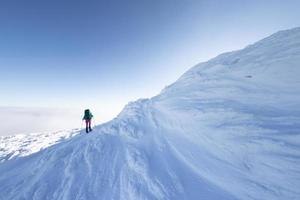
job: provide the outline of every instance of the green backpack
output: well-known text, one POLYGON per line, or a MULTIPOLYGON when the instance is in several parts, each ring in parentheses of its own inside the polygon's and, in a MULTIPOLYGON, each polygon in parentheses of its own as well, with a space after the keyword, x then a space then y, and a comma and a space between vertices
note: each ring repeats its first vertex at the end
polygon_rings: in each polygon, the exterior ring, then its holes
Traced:
POLYGON ((93 116, 89 109, 87 109, 84 111, 84 115, 83 119, 88 120, 90 120, 93 116))

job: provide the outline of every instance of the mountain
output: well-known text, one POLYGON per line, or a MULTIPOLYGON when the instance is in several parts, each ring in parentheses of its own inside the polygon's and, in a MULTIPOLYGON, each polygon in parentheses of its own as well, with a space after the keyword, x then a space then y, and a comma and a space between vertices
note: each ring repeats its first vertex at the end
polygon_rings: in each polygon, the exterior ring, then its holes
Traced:
POLYGON ((263 200, 270 199, 275 200, 300 199, 300 46, 300 27, 276 33, 260 41, 241 50, 223 54, 209 61, 195 66, 184 74, 173 84, 164 89, 160 94, 150 99, 143 99, 129 103, 117 117, 110 122, 97 126, 91 134, 80 133, 30 155, 8 158, 0 164, 0 199, 66 200, 115 199, 129 200, 134 199, 184 199, 193 200, 204 199, 213 200, 250 199, 263 200))

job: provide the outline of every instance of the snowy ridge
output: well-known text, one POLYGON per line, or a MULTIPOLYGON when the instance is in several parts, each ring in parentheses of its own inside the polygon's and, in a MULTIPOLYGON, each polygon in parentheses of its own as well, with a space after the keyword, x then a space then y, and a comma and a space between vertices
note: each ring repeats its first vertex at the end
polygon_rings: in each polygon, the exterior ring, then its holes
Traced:
POLYGON ((285 200, 300 199, 300 78, 300 28, 279 32, 242 50, 223 54, 205 63, 201 63, 187 72, 176 82, 163 90, 161 94, 150 99, 142 99, 128 104, 114 120, 95 128, 92 134, 82 133, 28 156, 11 159, 0 164, 0 199, 54 199, 63 200, 86 199, 179 199, 205 199, 214 200, 238 199, 285 200))

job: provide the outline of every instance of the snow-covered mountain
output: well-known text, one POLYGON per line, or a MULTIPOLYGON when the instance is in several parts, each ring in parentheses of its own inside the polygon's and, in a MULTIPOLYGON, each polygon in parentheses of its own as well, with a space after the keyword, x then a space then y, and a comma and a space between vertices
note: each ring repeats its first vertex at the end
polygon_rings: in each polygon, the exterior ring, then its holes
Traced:
MULTIPOLYGON (((91 134, 78 134, 37 152, 23 157, 7 157, 0 165, 0 199, 68 200, 113 199, 131 200, 150 199, 227 200, 231 199, 282 200, 300 199, 300 27, 291 30, 281 31, 242 50, 223 54, 207 62, 199 64, 188 71, 176 82, 163 90, 158 96, 129 103, 115 119, 105 124, 97 126, 91 134)), ((4 145, 1 151, 8 152, 4 145)), ((11 140, 0 140, 4 143, 11 140)))

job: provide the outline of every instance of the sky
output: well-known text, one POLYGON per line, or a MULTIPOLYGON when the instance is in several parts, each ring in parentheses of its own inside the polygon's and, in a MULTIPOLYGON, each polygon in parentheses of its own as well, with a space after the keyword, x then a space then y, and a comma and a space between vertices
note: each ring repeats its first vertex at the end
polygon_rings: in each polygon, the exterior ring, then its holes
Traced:
MULTIPOLYGON (((300 26, 300 1, 295 0, 153 0, 27 0, 0 1, 0 111, 0 115, 5 115, 9 107, 13 112, 8 116, 12 119, 16 119, 16 110, 25 110, 31 120, 43 121, 47 125, 47 119, 42 119, 38 117, 32 118, 38 110, 46 116, 49 109, 56 113, 57 123, 53 123, 53 129, 65 127, 61 121, 71 120, 70 126, 81 123, 75 120, 79 114, 66 114, 71 110, 75 113, 89 107, 94 112, 95 120, 99 123, 109 120, 118 114, 127 102, 156 95, 166 86, 175 81, 192 66, 225 52, 240 49, 277 31, 300 26), (60 113, 65 108, 66 117, 60 113)), ((5 134, 17 132, 12 125, 6 125, 5 134)), ((24 132, 30 131, 24 127, 24 132)), ((24 123, 24 119, 18 121, 24 123)), ((44 128, 40 127, 37 131, 44 128)))

